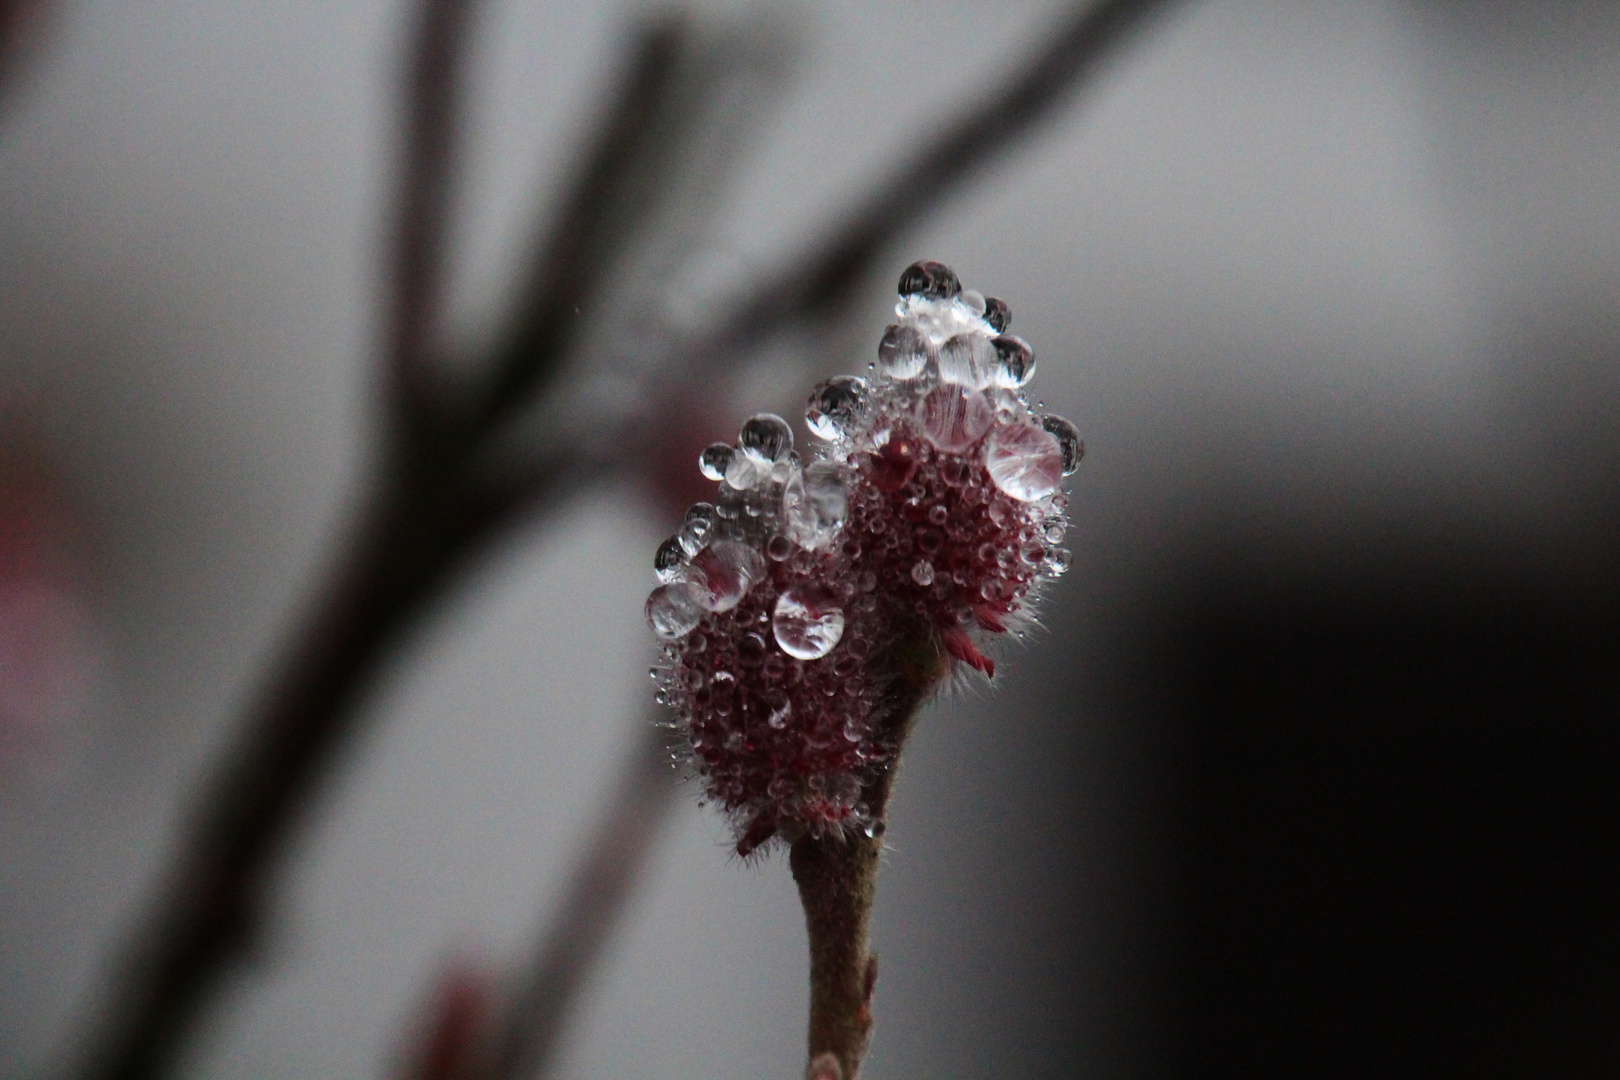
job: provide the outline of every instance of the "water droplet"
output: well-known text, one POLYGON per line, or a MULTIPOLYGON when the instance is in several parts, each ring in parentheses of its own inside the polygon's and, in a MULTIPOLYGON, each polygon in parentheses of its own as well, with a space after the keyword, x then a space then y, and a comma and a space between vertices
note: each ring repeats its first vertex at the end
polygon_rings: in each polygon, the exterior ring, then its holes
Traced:
POLYGON ((936 504, 929 509, 927 514, 928 520, 933 524, 937 526, 943 526, 946 522, 949 516, 949 510, 942 504, 936 504))
POLYGON ((798 659, 809 660, 825 656, 835 647, 843 634, 845 620, 842 610, 836 606, 836 597, 828 590, 815 585, 793 586, 783 592, 776 601, 772 622, 774 638, 786 653, 798 659))
POLYGON ((679 575, 684 565, 687 556, 679 538, 672 536, 662 543, 655 554, 654 569, 659 581, 665 583, 673 582, 679 575))
POLYGON ((931 585, 934 580, 934 568, 927 559, 916 561, 909 574, 917 584, 925 587, 931 585))
POLYGON ((805 411, 806 422, 813 434, 828 441, 834 441, 847 436, 858 427, 864 417, 868 394, 866 380, 853 376, 837 376, 818 385, 810 394, 805 411))
POLYGON ((938 364, 940 379, 946 383, 953 383, 979 390, 989 386, 998 363, 996 348, 984 334, 966 333, 953 336, 940 347, 938 364))
POLYGON ((714 505, 704 502, 693 504, 686 512, 681 530, 676 536, 687 557, 691 557, 703 548, 712 532, 716 517, 714 505))
POLYGON ((993 347, 996 358, 993 367, 993 381, 997 386, 1014 389, 1024 386, 1034 375, 1036 368, 1035 354, 1022 339, 1014 335, 1004 334, 994 339, 993 347))
POLYGON ((879 363, 883 371, 893 379, 908 380, 919 376, 926 367, 932 347, 926 336, 913 326, 905 325, 891 325, 887 329, 878 347, 879 363))
POLYGON ((917 418, 928 441, 941 450, 960 452, 970 447, 989 430, 993 419, 993 409, 983 394, 957 386, 938 386, 928 392, 917 406, 917 418))
POLYGON ((705 651, 707 647, 708 641, 707 637, 701 632, 696 632, 687 637, 685 648, 687 653, 694 654, 699 654, 705 651))
POLYGON ((1061 481, 1063 461, 1061 449, 1056 438, 1049 433, 1032 425, 1000 426, 987 440, 985 460, 993 482, 1003 492, 1015 499, 1026 502, 1037 500, 1055 491, 1061 481))
POLYGON ((785 727, 792 710, 791 702, 785 694, 779 694, 774 702, 769 703, 770 710, 767 720, 768 725, 773 729, 780 730, 785 727))
POLYGON ((764 640, 760 635, 751 633, 744 636, 738 644, 737 650, 738 662, 741 666, 751 668, 760 666, 763 662, 766 654, 766 645, 764 640))
POLYGON ((793 449, 793 436, 790 426, 780 417, 771 413, 760 413, 750 418, 743 426, 739 439, 739 448, 770 462, 774 462, 784 457, 793 449))
POLYGON ((1060 576, 1068 570, 1072 563, 1072 555, 1067 549, 1057 548, 1052 551, 1048 558, 1048 567, 1053 576, 1060 576))
POLYGON ((729 460, 725 474, 725 484, 734 490, 743 491, 752 489, 768 478, 770 466, 751 454, 738 452, 733 454, 729 460))
POLYGON ((955 273, 945 264, 933 261, 919 261, 908 267, 901 276, 898 289, 901 296, 919 295, 930 299, 953 298, 961 291, 960 283, 955 273))
POLYGON ((964 289, 958 296, 958 302, 975 316, 984 316, 986 309, 986 297, 981 293, 975 290, 964 289))
POLYGON ((702 551, 690 562, 697 601, 706 611, 723 612, 735 607, 765 572, 765 561, 759 552, 745 544, 734 540, 719 540, 702 551))
POLYGON ((986 297, 985 304, 984 318, 998 334, 1005 332, 1010 322, 1011 315, 1009 306, 1003 300, 993 297, 986 297))
POLYGON ((802 547, 812 550, 830 545, 837 537, 848 515, 848 493, 838 465, 832 461, 814 462, 785 487, 782 500, 783 518, 789 538, 802 547))
POLYGON ((772 561, 781 562, 785 560, 792 554, 794 544, 786 537, 779 534, 770 538, 766 545, 766 554, 772 561))
POLYGON ((1085 448, 1076 426, 1062 416, 1050 415, 1041 420, 1042 427, 1058 440, 1063 455, 1063 475, 1071 475, 1076 471, 1084 455, 1085 448))
POLYGON ((710 480, 719 481, 725 477, 728 465, 734 453, 733 447, 723 443, 713 443, 700 454, 699 465, 701 473, 710 480))
POLYGON ((1059 519, 1048 524, 1044 531, 1044 536, 1049 543, 1055 544, 1061 541, 1066 531, 1064 523, 1059 519))
POLYGON ((648 622, 657 637, 665 641, 675 641, 690 633, 698 624, 705 612, 700 596, 700 589, 688 582, 675 582, 655 588, 646 601, 645 614, 648 622))
POLYGON ((870 456, 870 476, 873 483, 879 490, 891 492, 899 490, 911 479, 917 467, 917 447, 907 438, 891 437, 876 454, 870 456))

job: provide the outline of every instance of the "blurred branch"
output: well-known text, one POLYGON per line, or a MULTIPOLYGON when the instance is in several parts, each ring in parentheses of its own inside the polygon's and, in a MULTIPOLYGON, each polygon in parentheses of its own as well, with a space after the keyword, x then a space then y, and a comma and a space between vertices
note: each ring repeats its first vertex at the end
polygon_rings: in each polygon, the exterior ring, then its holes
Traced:
MULTIPOLYGON (((723 63, 682 69, 691 39, 684 23, 666 19, 644 33, 572 193, 561 208, 514 325, 465 415, 446 417, 431 386, 455 146, 455 101, 473 0, 425 0, 412 65, 389 346, 390 418, 398 437, 384 452, 380 490, 307 620, 298 627, 240 737, 200 797, 177 863, 128 957, 84 1076, 104 1080, 160 1076, 220 975, 253 946, 272 872, 304 805, 355 724, 360 701, 385 658, 489 539, 624 460, 603 454, 587 468, 558 456, 491 475, 489 445, 505 418, 546 398, 577 345, 578 332, 672 182, 667 164, 712 101, 701 92, 728 77, 723 63)), ((736 363, 741 348, 798 322, 837 314, 889 244, 971 175, 1048 117, 1066 92, 1167 0, 1107 0, 1089 8, 1011 80, 925 145, 819 245, 749 291, 715 333, 680 343, 667 354, 687 378, 736 363)), ((543 1065, 570 1000, 604 941, 647 844, 667 788, 639 770, 633 767, 597 838, 497 1045, 500 1077, 518 1077, 543 1065)), ((642 439, 607 440, 633 450, 642 439)))
POLYGON ((390 435, 403 441, 420 440, 433 426, 436 410, 432 348, 437 336, 437 320, 441 307, 458 125, 458 101, 469 26, 476 0, 430 0, 422 5, 407 76, 405 129, 393 264, 393 294, 388 346, 390 407, 396 428, 390 435))

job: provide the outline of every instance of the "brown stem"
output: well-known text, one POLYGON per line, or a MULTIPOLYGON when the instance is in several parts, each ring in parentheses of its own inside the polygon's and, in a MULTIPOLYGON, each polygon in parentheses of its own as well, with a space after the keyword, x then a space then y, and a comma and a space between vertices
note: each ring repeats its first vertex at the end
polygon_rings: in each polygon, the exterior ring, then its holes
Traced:
POLYGON ((874 1029, 871 1005, 878 960, 868 950, 869 928, 882 842, 858 833, 842 838, 804 836, 791 846, 790 863, 804 908, 809 941, 811 994, 808 1049, 812 1059, 827 1052, 838 1058, 845 1080, 854 1080, 874 1029))

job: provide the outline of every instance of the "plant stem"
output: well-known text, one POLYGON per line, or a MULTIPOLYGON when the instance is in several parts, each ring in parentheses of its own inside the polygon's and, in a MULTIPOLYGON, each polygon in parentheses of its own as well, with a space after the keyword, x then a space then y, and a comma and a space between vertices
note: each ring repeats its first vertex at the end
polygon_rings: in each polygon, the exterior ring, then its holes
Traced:
POLYGON ((827 1052, 837 1057, 846 1080, 854 1080, 874 1029, 871 1005, 878 960, 868 949, 869 927, 882 842, 858 833, 842 838, 804 836, 791 846, 790 863, 805 911, 810 950, 810 986, 809 1052, 812 1059, 827 1052))

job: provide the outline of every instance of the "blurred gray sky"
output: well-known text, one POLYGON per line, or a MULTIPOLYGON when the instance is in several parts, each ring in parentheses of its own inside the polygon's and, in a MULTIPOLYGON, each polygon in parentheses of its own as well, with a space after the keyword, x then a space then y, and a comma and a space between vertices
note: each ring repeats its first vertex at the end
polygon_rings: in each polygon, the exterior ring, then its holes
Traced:
MULTIPOLYGON (((1141 1076, 1155 1059, 1150 895, 1160 880, 1146 845, 1157 765, 1127 720, 1107 709, 1112 630, 1152 604, 1166 570, 1225 528, 1287 538, 1461 530, 1541 544, 1574 526, 1612 473, 1620 318, 1620 21, 1614 5, 1194 0, 1112 67, 1079 106, 953 201, 896 255, 947 260, 969 285, 1005 297, 1041 361, 1032 394, 1078 423, 1089 447, 1073 493, 1075 568, 1050 598, 1050 637, 1007 663, 1006 690, 947 701, 922 724, 896 799, 875 935, 884 970, 870 1076, 1141 1076)), ((0 1076, 24 1076, 66 1047, 97 986, 98 968, 165 860, 171 827, 354 500, 374 438, 380 244, 388 208, 403 4, 65 3, 0 122, 0 387, 33 415, 90 525, 106 667, 85 750, 49 779, 0 790, 0 1076)), ((375 717, 299 842, 266 964, 221 1002, 187 1067, 194 1077, 384 1076, 430 981, 457 949, 498 962, 530 941, 632 728, 653 648, 640 618, 654 544, 670 523, 645 520, 626 492, 605 491, 507 546, 458 593, 368 706, 375 717)), ((795 1074, 806 999, 802 924, 784 859, 744 868, 728 855, 722 822, 687 800, 567 1044, 559 1076, 754 1078, 795 1074)), ((1059 9, 1049 2, 823 3, 796 7, 808 49, 796 80, 733 184, 695 268, 720 292, 807 240, 904 150, 1035 43, 1059 9)), ((600 100, 623 33, 645 6, 498 0, 480 19, 473 138, 461 198, 453 327, 478 340, 600 100)), ((864 365, 893 301, 884 283, 827 373, 864 365)))

